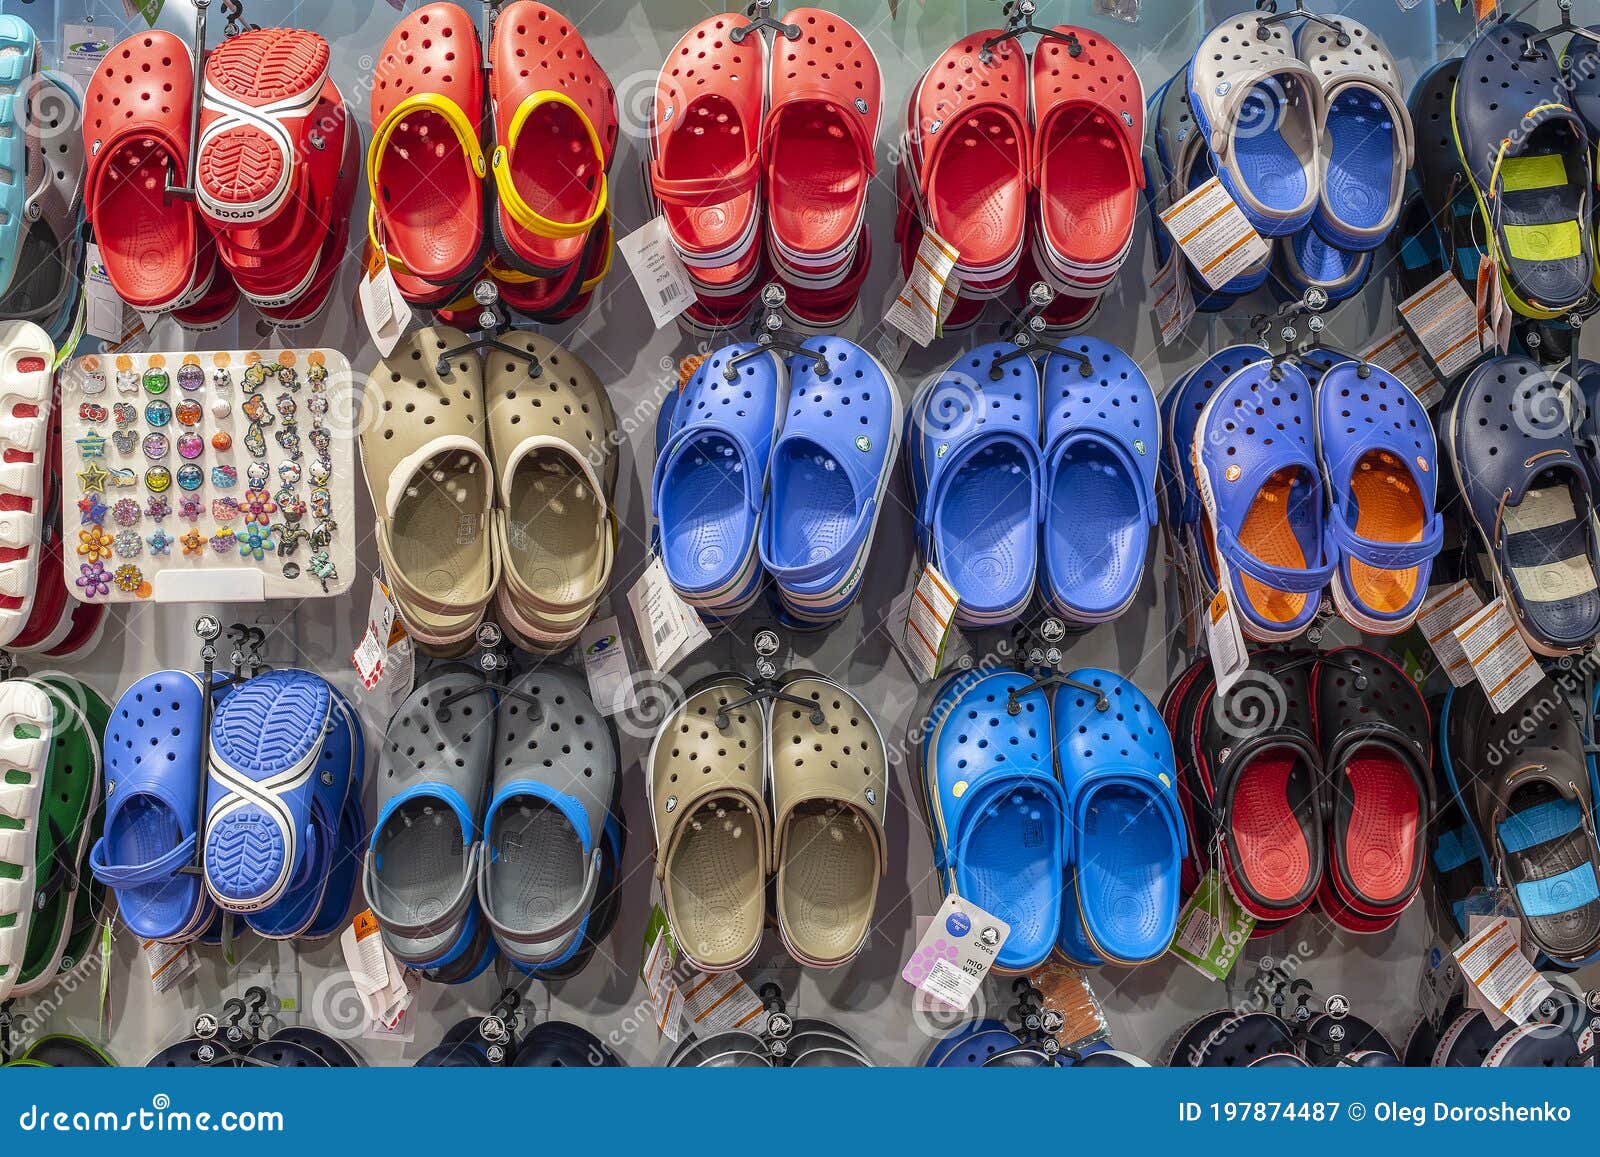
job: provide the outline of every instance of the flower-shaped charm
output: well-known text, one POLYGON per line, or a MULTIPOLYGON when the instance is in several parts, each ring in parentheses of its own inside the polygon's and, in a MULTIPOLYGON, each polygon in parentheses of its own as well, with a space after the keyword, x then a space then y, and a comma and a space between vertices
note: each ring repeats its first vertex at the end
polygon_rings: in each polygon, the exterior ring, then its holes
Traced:
POLYGON ((143 538, 137 531, 130 529, 119 531, 114 542, 114 550, 119 558, 137 558, 143 551, 143 538))
POLYGON ((190 556, 200 554, 204 549, 206 542, 205 538, 192 526, 178 541, 182 544, 184 556, 190 556))
POLYGON ((269 529, 262 525, 253 523, 248 525, 239 537, 239 547, 241 556, 260 562, 273 547, 269 529))
POLYGON ((144 581, 142 573, 137 566, 130 564, 125 564, 118 567, 115 573, 114 580, 119 590, 130 593, 137 591, 144 581))
POLYGON ((80 564, 80 575, 75 581, 75 585, 83 592, 81 598, 92 598, 108 594, 113 576, 100 562, 80 564))
POLYGON ((277 511, 278 506, 267 491, 253 489, 246 491, 241 507, 247 523, 258 523, 263 526, 269 525, 270 515, 277 511))
POLYGON ((197 495, 185 495, 180 499, 179 516, 184 520, 191 523, 195 522, 202 514, 204 510, 204 503, 197 495))
POLYGON ((168 556, 175 540, 162 529, 158 529, 155 533, 148 537, 147 541, 152 556, 168 556))
POLYGON ((137 500, 130 498, 121 498, 113 505, 113 519, 119 526, 130 527, 136 524, 141 516, 141 510, 137 500))
POLYGON ((94 563, 112 556, 114 540, 112 535, 97 524, 79 531, 80 544, 76 551, 89 562, 94 563))

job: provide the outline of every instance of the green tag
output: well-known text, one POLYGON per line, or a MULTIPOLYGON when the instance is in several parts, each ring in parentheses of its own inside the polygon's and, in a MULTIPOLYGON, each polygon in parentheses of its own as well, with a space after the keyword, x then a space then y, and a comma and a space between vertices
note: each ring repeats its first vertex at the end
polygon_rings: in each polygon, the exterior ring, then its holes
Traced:
POLYGON ((668 920, 661 904, 653 904, 644 934, 641 955, 640 978, 648 980, 645 974, 645 967, 652 947, 655 943, 658 935, 666 938, 664 946, 674 960, 676 959, 677 951, 668 920))
POLYGON ((146 20, 149 26, 154 28, 164 5, 164 0, 133 0, 134 7, 146 20))
POLYGON ((1224 980, 1233 968, 1256 923, 1255 918, 1241 908, 1213 868, 1202 880, 1180 914, 1175 935, 1170 951, 1202 974, 1214 980, 1224 980))
POLYGON ((113 955, 113 938, 112 929, 113 917, 108 916, 102 923, 99 947, 100 951, 98 1021, 100 1033, 104 1038, 109 1018, 110 1003, 109 980, 113 955))

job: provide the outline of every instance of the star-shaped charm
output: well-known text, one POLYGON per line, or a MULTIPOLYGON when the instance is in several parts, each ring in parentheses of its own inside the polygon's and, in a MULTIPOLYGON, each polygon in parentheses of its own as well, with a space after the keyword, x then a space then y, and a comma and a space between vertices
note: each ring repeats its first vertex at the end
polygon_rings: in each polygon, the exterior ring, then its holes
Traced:
POLYGON ((192 526, 179 540, 183 547, 183 552, 185 556, 201 554, 206 544, 206 539, 192 526))
POLYGON ((171 546, 175 540, 162 529, 158 529, 156 533, 149 536, 147 540, 152 556, 166 556, 170 554, 171 546))
POLYGON ((82 459, 87 461, 104 457, 106 444, 106 439, 95 430, 91 430, 76 440, 76 445, 82 459))
POLYGON ((104 493, 107 481, 111 476, 110 472, 97 462, 91 461, 84 470, 77 472, 81 487, 85 494, 96 493, 104 493))
POLYGON ((92 494, 86 493, 80 499, 77 505, 82 517, 81 520, 84 525, 98 524, 105 518, 108 512, 108 508, 105 504, 92 494))

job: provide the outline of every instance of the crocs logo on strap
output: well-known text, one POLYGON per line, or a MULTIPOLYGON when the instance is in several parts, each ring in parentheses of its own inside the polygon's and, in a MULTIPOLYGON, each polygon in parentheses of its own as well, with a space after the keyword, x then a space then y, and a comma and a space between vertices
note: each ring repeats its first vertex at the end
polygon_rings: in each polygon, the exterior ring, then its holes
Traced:
POLYGON ((678 802, 676 796, 670 796, 665 802, 664 806, 664 810, 668 815, 675 811, 678 802))
POLYGON ((869 104, 864 98, 858 97, 854 101, 854 106, 859 113, 865 115, 869 112, 869 104))
POLYGON ((1218 83, 1215 88, 1215 95, 1219 97, 1225 96, 1231 89, 1231 82, 1225 80, 1218 83))
POLYGON ((855 440, 855 445, 858 450, 864 453, 870 452, 872 445, 871 438, 865 435, 860 435, 855 440))
POLYGON ((1134 121, 1130 112, 1126 110, 1122 110, 1119 115, 1126 126, 1130 128, 1133 127, 1134 121))

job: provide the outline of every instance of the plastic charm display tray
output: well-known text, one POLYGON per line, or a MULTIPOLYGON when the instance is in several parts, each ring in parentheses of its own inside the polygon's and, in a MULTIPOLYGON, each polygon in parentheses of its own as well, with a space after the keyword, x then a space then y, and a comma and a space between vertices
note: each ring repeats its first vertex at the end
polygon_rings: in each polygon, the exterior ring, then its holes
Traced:
POLYGON ((85 356, 71 360, 60 372, 65 580, 71 593, 82 601, 241 602, 339 595, 348 590, 355 570, 353 389, 348 360, 340 353, 320 348, 271 351, 175 352, 85 356))

